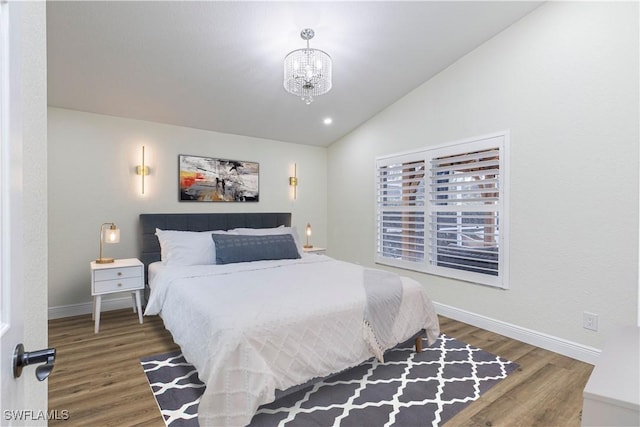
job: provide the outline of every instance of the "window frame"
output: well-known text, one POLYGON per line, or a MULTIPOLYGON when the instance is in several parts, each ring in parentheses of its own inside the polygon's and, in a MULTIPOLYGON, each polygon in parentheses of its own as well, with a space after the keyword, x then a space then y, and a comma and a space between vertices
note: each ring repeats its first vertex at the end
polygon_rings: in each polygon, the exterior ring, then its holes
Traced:
POLYGON ((491 134, 425 148, 413 151, 377 157, 374 162, 375 192, 374 224, 375 230, 375 263, 451 278, 468 282, 505 289, 509 288, 509 169, 509 131, 502 131, 491 134), (460 209, 448 207, 443 211, 457 212, 462 217, 462 212, 473 215, 477 212, 486 212, 488 218, 499 218, 492 225, 497 231, 497 274, 479 272, 439 265, 433 255, 437 253, 437 234, 433 234, 430 218, 437 212, 442 212, 443 208, 438 208, 430 197, 428 189, 433 182, 431 160, 448 156, 460 156, 470 153, 479 152, 495 148, 499 152, 498 160, 497 193, 497 201, 491 206, 460 204, 460 209), (418 209, 423 209, 424 249, 423 260, 415 261, 384 256, 380 249, 383 244, 381 215, 392 208, 381 207, 380 178, 379 173, 383 165, 398 164, 407 164, 417 161, 425 161, 423 184, 425 189, 424 204, 418 209), (492 217, 491 212, 495 212, 492 217))

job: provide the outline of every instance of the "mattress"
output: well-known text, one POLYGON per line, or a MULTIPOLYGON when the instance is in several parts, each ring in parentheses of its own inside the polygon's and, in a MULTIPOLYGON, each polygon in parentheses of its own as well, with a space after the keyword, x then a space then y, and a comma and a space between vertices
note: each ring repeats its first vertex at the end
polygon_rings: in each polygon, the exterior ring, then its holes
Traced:
MULTIPOLYGON (((322 255, 306 255, 299 259, 249 262, 221 265, 199 265, 184 267, 166 267, 159 263, 152 264, 149 269, 150 296, 145 315, 159 314, 188 361, 196 367, 200 378, 207 386, 199 405, 200 425, 241 426, 248 424, 259 406, 274 400, 276 390, 283 390, 355 366, 376 355, 363 325, 367 310, 367 292, 364 285, 367 269, 322 255)), ((410 338, 423 328, 430 343, 439 335, 438 320, 432 304, 419 283, 411 279, 397 276, 401 289, 398 309, 388 327, 387 349, 410 338)))

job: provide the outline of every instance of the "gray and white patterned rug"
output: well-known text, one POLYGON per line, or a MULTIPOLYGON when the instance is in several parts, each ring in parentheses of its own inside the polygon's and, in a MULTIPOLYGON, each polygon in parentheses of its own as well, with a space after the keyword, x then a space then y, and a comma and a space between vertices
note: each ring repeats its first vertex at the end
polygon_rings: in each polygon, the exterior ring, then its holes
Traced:
MULTIPOLYGON (((340 426, 392 426, 397 427, 438 426, 443 424, 518 367, 517 364, 442 334, 432 346, 427 347, 425 340, 423 353, 416 353, 410 343, 396 347, 385 354, 385 364, 372 359, 358 366, 260 407, 251 422, 250 427, 283 426, 315 426, 319 427, 340 426)), ((198 426, 197 407, 205 386, 198 378, 195 368, 186 361, 180 351, 142 358, 141 362, 166 423, 168 427, 198 426)))

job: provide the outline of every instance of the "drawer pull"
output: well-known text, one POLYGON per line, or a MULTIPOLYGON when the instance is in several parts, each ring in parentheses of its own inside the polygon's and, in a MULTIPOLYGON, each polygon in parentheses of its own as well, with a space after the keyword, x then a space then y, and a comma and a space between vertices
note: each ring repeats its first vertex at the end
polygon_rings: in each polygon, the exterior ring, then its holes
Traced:
POLYGON ((118 276, 122 276, 122 272, 118 271, 117 274, 118 276))
POLYGON ((117 287, 118 285, 118 287, 122 287, 122 283, 118 283, 117 287))

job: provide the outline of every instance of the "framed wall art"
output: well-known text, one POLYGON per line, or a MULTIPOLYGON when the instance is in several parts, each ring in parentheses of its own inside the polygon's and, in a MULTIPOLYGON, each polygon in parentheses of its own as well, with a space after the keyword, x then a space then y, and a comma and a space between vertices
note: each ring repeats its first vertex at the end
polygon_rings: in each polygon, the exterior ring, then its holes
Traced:
POLYGON ((187 155, 179 155, 179 195, 180 201, 225 202, 259 202, 259 163, 255 162, 222 159, 187 155))

